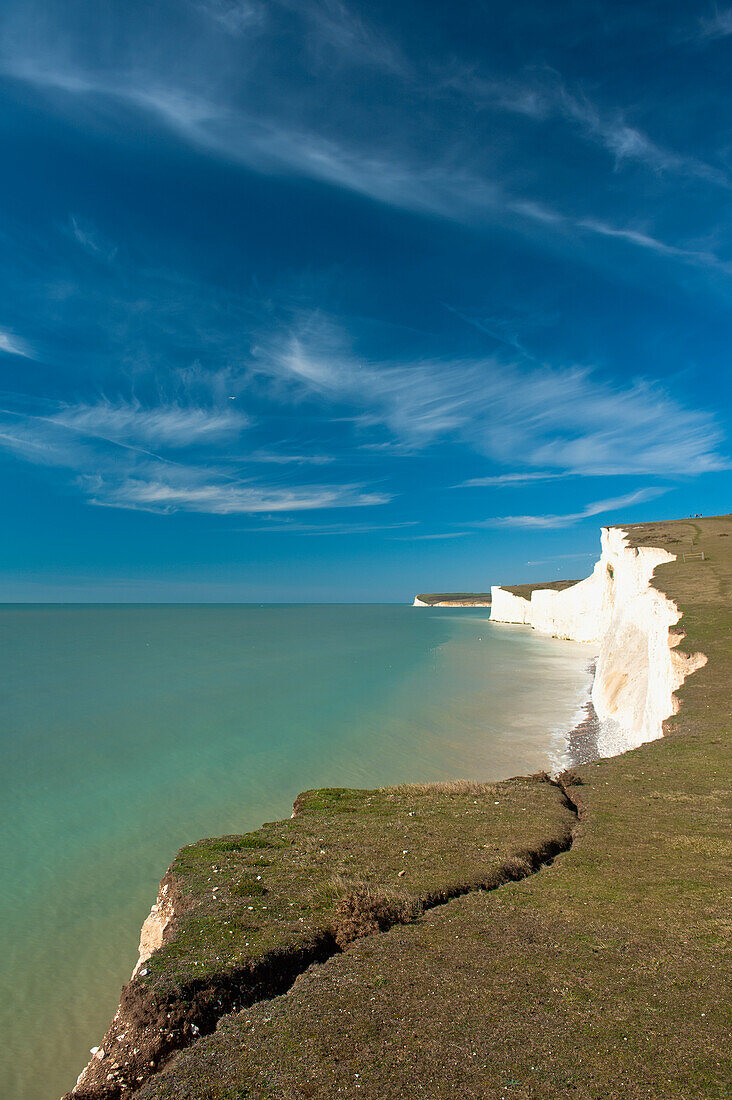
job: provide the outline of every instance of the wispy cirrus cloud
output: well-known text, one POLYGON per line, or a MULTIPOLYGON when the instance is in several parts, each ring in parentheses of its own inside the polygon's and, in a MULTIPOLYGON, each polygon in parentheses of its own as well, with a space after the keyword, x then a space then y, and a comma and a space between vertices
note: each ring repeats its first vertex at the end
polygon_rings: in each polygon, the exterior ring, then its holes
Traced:
MULTIPOLYGON (((157 400, 105 398, 56 404, 30 414, 17 410, 0 418, 0 445, 29 461, 74 472, 77 487, 96 502, 164 511, 201 509, 217 513, 275 508, 340 507, 380 504, 392 496, 393 470, 378 469, 383 481, 376 488, 354 483, 353 462, 375 469, 395 455, 405 460, 441 445, 458 446, 484 456, 507 470, 469 479, 464 487, 515 487, 575 476, 644 475, 686 478, 729 467, 715 416, 684 404, 650 381, 612 383, 587 367, 552 367, 503 356, 383 359, 359 354, 345 326, 323 312, 272 306, 242 309, 228 300, 189 318, 188 302, 203 298, 189 287, 159 305, 154 286, 148 309, 156 338, 175 334, 175 348, 205 346, 212 355, 211 370, 196 361, 184 368, 161 363, 142 384, 157 400), (259 429, 275 411, 291 431, 293 409, 299 422, 315 414, 306 432, 314 438, 263 436, 259 429), (331 467, 326 485, 314 485, 304 469, 331 467), (227 330, 235 317, 234 338, 227 330), (99 472, 101 483, 89 479, 99 472)), ((141 308, 137 297, 131 307, 130 324, 138 331, 141 308)), ((126 331, 113 314, 115 332, 126 331)))
MULTIPOLYGON (((309 178, 396 209, 466 224, 511 226, 527 233, 532 225, 571 240, 590 234, 616 239, 664 258, 729 274, 731 267, 712 251, 661 239, 649 227, 650 214, 625 221, 579 213, 566 204, 564 210, 540 197, 516 193, 512 173, 499 172, 483 150, 461 148, 445 136, 451 129, 443 126, 433 142, 414 142, 410 127, 396 114, 389 125, 356 127, 366 132, 356 141, 352 129, 322 124, 327 111, 292 107, 311 100, 298 92, 284 104, 270 93, 277 74, 258 74, 266 91, 262 96, 233 92, 221 75, 234 65, 229 54, 217 64, 207 49, 191 62, 191 72, 177 62, 145 66, 144 53, 103 66, 52 45, 29 51, 25 34, 22 46, 8 47, 0 58, 0 71, 54 97, 57 109, 82 111, 89 118, 114 129, 128 114, 143 113, 198 151, 266 175, 294 175, 309 178)), ((276 0, 282 10, 293 9, 310 27, 320 49, 331 48, 353 67, 361 58, 412 81, 415 92, 428 101, 438 101, 446 83, 458 90, 465 100, 461 111, 475 112, 483 101, 495 109, 523 114, 540 121, 556 117, 572 122, 583 136, 609 150, 617 164, 632 160, 643 163, 655 172, 680 174, 728 187, 732 184, 724 171, 692 157, 666 150, 616 112, 604 114, 585 97, 570 93, 555 73, 524 87, 520 81, 487 81, 470 75, 436 83, 411 71, 399 49, 363 24, 361 17, 338 1, 305 5, 298 0, 276 0)), ((254 7, 214 3, 210 13, 213 23, 247 20, 254 7)), ((103 256, 105 249, 78 219, 74 235, 89 252, 103 256)), ((259 87, 253 62, 251 80, 259 87)))
POLYGON ((665 174, 672 174, 694 178, 728 189, 732 186, 728 173, 691 155, 679 153, 660 145, 639 128, 627 122, 622 111, 603 113, 586 95, 574 95, 560 82, 555 86, 554 101, 557 109, 562 116, 578 125, 585 137, 604 147, 619 165, 625 162, 638 162, 654 172, 665 174))
POLYGON ((33 464, 69 471, 72 483, 95 505, 163 513, 183 511, 220 515, 299 512, 304 510, 348 508, 379 505, 390 500, 390 493, 373 491, 353 482, 322 484, 280 483, 264 484, 253 472, 257 465, 239 456, 233 464, 221 450, 221 444, 246 427, 247 419, 233 411, 174 406, 146 407, 136 403, 103 403, 96 405, 81 404, 39 414, 7 409, 0 410, 0 447, 33 464), (194 457, 181 461, 175 455, 183 448, 196 451, 194 457))
POLYGON ((105 76, 38 64, 31 58, 17 59, 4 68, 9 75, 40 88, 59 91, 92 101, 107 100, 148 112, 192 146, 264 174, 296 174, 311 178, 396 208, 461 221, 473 221, 505 206, 499 184, 481 173, 445 160, 408 158, 387 146, 357 146, 318 131, 265 113, 249 113, 244 107, 220 101, 154 76, 141 79, 133 73, 105 76))
MULTIPOLYGON (((476 104, 524 116, 540 123, 560 119, 574 126, 584 139, 602 147, 612 156, 617 167, 627 162, 636 162, 656 173, 694 178, 728 189, 732 186, 732 180, 725 170, 693 156, 667 148, 655 141, 640 128, 627 121, 626 113, 619 109, 602 109, 583 92, 572 92, 556 71, 546 69, 526 80, 516 79, 490 80, 470 72, 456 74, 447 82, 462 94, 475 99, 476 104)), ((720 12, 720 18, 709 21, 710 27, 725 28, 728 17, 732 27, 732 15, 720 12)))
POLYGON ((68 226, 71 236, 85 251, 94 257, 110 263, 115 259, 118 250, 116 245, 112 244, 104 238, 92 224, 77 216, 70 214, 68 226))
POLYGON ((597 560, 597 551, 594 549, 583 553, 554 555, 544 559, 533 560, 527 561, 526 565, 541 565, 553 563, 557 561, 576 560, 576 561, 597 560))
POLYGON ((4 353, 29 358, 35 358, 28 344, 23 340, 7 330, 0 329, 0 353, 4 353))
POLYGON ((254 368, 271 379, 280 397, 298 401, 311 394, 336 406, 361 408, 354 422, 366 431, 387 430, 386 446, 396 445, 403 453, 414 452, 444 440, 458 440, 504 465, 519 463, 544 475, 660 474, 666 476, 695 474, 727 468, 729 460, 719 452, 723 436, 712 414, 684 407, 657 385, 640 379, 626 386, 611 385, 586 368, 527 367, 495 357, 381 362, 358 357, 343 331, 319 313, 303 315, 291 330, 277 332, 253 347, 254 368))
POLYGON ((267 6, 258 0, 201 0, 195 5, 201 13, 228 34, 236 36, 244 34, 250 34, 263 26, 267 19, 267 6))
POLYGON ((669 490, 662 487, 647 487, 622 496, 594 502, 587 505, 580 511, 566 514, 520 515, 497 517, 476 522, 473 526, 488 528, 508 528, 553 529, 569 527, 585 519, 631 507, 657 498, 669 490))
POLYGON ((465 531, 458 531, 454 532, 431 533, 406 536, 398 538, 398 541, 437 541, 454 539, 464 537, 472 533, 465 531))
POLYGON ((216 443, 240 434, 250 423, 249 417, 238 409, 169 404, 147 407, 138 402, 121 402, 101 401, 95 404, 81 403, 64 407, 47 418, 54 424, 89 437, 161 448, 188 448, 208 443, 216 443))
POLYGON ((336 456, 317 452, 307 453, 291 453, 272 451, 261 450, 252 452, 247 459, 253 463, 257 463, 277 465, 329 465, 337 461, 336 456))
POLYGON ((454 486, 454 488, 483 487, 498 487, 511 486, 564 479, 571 475, 567 473, 538 472, 518 472, 487 476, 468 479, 454 486))
POLYGON ((347 61, 360 67, 369 66, 404 77, 411 72, 411 66, 405 55, 389 35, 367 22, 360 10, 339 0, 275 0, 285 11, 297 15, 308 29, 310 46, 316 57, 327 63, 347 61))
POLYGON ((509 209, 526 218, 563 231, 569 230, 576 234, 590 234, 619 240, 638 248, 697 267, 714 270, 727 274, 732 273, 732 263, 723 260, 712 250, 671 244, 655 236, 647 230, 625 225, 617 225, 595 217, 580 217, 569 215, 535 201, 518 200, 508 203, 509 209))
POLYGON ((578 227, 603 236, 622 240, 644 249, 666 256, 679 259, 698 266, 716 269, 728 273, 732 272, 732 264, 722 261, 713 251, 680 247, 669 244, 641 230, 632 228, 615 226, 593 218, 578 219, 578 227))
POLYGON ((278 522, 245 528, 251 532, 275 532, 287 534, 301 534, 319 536, 362 535, 360 534, 397 530, 416 526, 416 521, 406 521, 390 523, 353 523, 349 522, 329 523, 307 523, 291 520, 285 518, 278 522))
POLYGON ((732 35, 732 8, 717 8, 711 16, 699 18, 699 37, 707 39, 715 39, 724 38, 732 35))
POLYGON ((199 11, 227 33, 236 36, 251 36, 264 28, 278 11, 304 31, 304 38, 315 61, 325 64, 347 63, 361 67, 368 66, 397 74, 406 74, 411 68, 405 56, 392 39, 377 27, 368 23, 361 12, 340 0, 269 0, 269 4, 256 0, 201 0, 196 5, 199 11))
POLYGON ((175 477, 132 476, 111 483, 100 476, 85 476, 83 483, 92 504, 163 513, 182 511, 221 515, 290 512, 371 506, 386 503, 390 498, 384 493, 363 493, 360 486, 348 485, 330 486, 322 485, 275 488, 217 480, 209 474, 207 479, 202 479, 200 470, 185 468, 175 471, 175 477))

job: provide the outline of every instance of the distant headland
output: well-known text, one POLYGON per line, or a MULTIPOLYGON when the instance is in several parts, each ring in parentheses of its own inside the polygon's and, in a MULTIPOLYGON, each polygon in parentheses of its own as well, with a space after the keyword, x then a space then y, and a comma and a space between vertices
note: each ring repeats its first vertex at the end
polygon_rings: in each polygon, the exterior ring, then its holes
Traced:
POLYGON ((423 593, 415 596, 413 606, 450 607, 489 607, 491 603, 491 593, 423 593))

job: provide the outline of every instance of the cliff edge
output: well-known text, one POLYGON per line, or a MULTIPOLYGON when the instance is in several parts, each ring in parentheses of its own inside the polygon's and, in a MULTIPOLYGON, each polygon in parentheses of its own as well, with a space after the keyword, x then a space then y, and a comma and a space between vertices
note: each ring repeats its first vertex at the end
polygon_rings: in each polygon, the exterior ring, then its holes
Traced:
POLYGON ((652 738, 620 756, 594 761, 553 782, 542 776, 496 784, 439 784, 378 791, 314 791, 297 800, 293 820, 268 825, 257 833, 200 842, 181 852, 167 876, 141 950, 163 942, 137 969, 106 1038, 75 1089, 76 1100, 138 1094, 140 1100, 290 1100, 294 1097, 394 1100, 425 1095, 440 1100, 466 1096, 545 1100, 569 1094, 579 1100, 723 1100, 730 1080, 728 926, 730 812, 732 633, 732 516, 610 529, 603 543, 604 558, 589 580, 514 606, 513 618, 567 637, 582 605, 595 628, 583 631, 607 662, 603 688, 617 715, 634 716, 652 738), (683 613, 685 669, 700 668, 679 687, 679 707, 670 695, 680 634, 672 630, 683 613))

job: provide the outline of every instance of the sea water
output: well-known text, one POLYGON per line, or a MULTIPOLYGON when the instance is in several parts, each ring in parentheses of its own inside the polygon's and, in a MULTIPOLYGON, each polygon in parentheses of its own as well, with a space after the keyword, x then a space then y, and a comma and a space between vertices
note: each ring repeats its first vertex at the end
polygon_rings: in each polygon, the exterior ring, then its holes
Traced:
POLYGON ((318 786, 372 786, 465 777, 491 780, 557 766, 589 683, 587 646, 540 637, 528 628, 490 624, 487 609, 436 609, 386 605, 6 605, 0 608, 0 743, 2 751, 3 825, 0 834, 0 906, 4 931, 0 983, 0 1095, 18 1100, 52 1100, 71 1087, 109 1023, 136 959, 139 930, 176 849, 203 836, 253 830, 265 821, 288 816, 299 791, 318 786))

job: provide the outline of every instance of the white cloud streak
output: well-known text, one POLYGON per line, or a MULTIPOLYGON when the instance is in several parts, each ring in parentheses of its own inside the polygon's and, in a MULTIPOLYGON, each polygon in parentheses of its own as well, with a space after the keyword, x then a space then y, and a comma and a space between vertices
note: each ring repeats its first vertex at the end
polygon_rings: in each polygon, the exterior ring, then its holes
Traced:
POLYGON ((529 219, 560 230, 565 229, 575 232, 586 233, 619 240, 641 249, 694 266, 718 271, 725 274, 732 274, 732 264, 723 261, 712 251, 672 245, 643 230, 625 226, 617 226, 598 218, 569 216, 537 202, 511 201, 507 205, 511 211, 529 219))
POLYGON ((354 449, 361 454, 410 456, 442 443, 468 448, 508 470, 467 480, 465 487, 518 487, 572 476, 645 475, 686 478, 730 467, 721 449, 722 437, 713 415, 684 406, 658 386, 642 380, 623 386, 609 383, 587 368, 525 365, 495 357, 454 359, 370 360, 359 357, 338 325, 320 313, 302 313, 288 326, 262 336, 250 347, 250 358, 234 373, 206 389, 198 368, 173 378, 178 398, 154 403, 106 398, 43 409, 34 415, 19 411, 0 413, 0 445, 28 461, 73 471, 79 487, 96 502, 161 511, 198 510, 221 514, 380 504, 391 494, 355 484, 350 472, 323 485, 300 485, 305 467, 340 466, 354 449), (228 397, 233 391, 276 406, 318 406, 317 419, 331 425, 325 450, 286 438, 252 447, 250 439, 261 439, 258 426, 228 397))
POLYGON ((305 523, 286 520, 280 522, 247 528, 243 530, 254 532, 276 532, 284 534, 301 534, 317 536, 349 535, 388 531, 407 528, 416 525, 416 521, 407 521, 383 524, 365 523, 305 523))
POLYGON ((658 386, 642 380, 625 387, 612 386, 585 368, 524 368, 498 359, 426 360, 393 363, 364 361, 354 354, 343 334, 321 315, 304 315, 294 330, 260 342, 253 352, 257 368, 271 379, 279 395, 297 400, 309 395, 332 403, 362 408, 356 422, 365 430, 385 429, 402 452, 419 450, 444 439, 459 440, 504 465, 520 462, 549 475, 661 474, 686 476, 727 468, 729 461, 717 452, 723 438, 712 415, 683 407, 658 386))
POLYGON ((347 60, 350 64, 358 66, 370 66, 402 77, 407 75, 411 68, 403 53, 390 38, 366 23, 361 14, 341 0, 274 0, 288 12, 296 14, 310 29, 310 45, 317 59, 322 56, 324 63, 347 60))
POLYGON ((145 407, 130 403, 67 406, 47 416, 0 410, 0 447, 33 464, 72 471, 76 486, 96 505, 164 513, 183 511, 222 515, 296 512, 307 510, 381 505, 391 499, 388 493, 367 491, 359 484, 262 485, 258 479, 237 472, 243 461, 238 459, 234 468, 220 450, 210 451, 247 425, 246 419, 234 411, 175 406, 145 407), (168 456, 182 448, 196 448, 195 457, 183 463, 168 456), (164 456, 146 448, 152 447, 169 453, 164 456))
POLYGON ((467 169, 448 164, 415 163, 388 149, 358 149, 312 130, 211 99, 187 89, 130 73, 118 79, 39 65, 29 57, 5 66, 8 74, 35 86, 96 100, 109 99, 150 113, 193 147, 265 174, 298 174, 350 191, 385 205, 459 221, 474 220, 504 205, 499 184, 467 169))
POLYGON ((713 253, 707 250, 688 249, 668 244, 642 231, 630 228, 617 227, 596 219, 582 219, 576 222, 579 228, 607 237, 616 238, 661 255, 679 259, 698 266, 717 269, 729 273, 732 269, 732 265, 723 262, 713 253))
MULTIPOLYGON (((583 93, 573 95, 556 72, 546 71, 543 77, 533 82, 486 80, 471 73, 458 75, 449 82, 462 94, 474 100, 478 106, 486 106, 530 118, 540 124, 556 117, 574 125, 584 139, 605 149, 612 157, 617 168, 626 162, 637 162, 655 173, 695 178, 726 189, 732 188, 732 182, 726 172, 693 156, 665 148, 637 127, 629 123, 622 110, 603 111, 583 93)), ((726 27, 726 18, 709 21, 710 26, 726 27)), ((732 27, 732 14, 728 19, 732 27)))
POLYGON ((86 222, 77 216, 71 215, 69 219, 69 229, 71 234, 82 249, 94 257, 110 263, 114 260, 117 254, 117 247, 105 240, 91 224, 86 222))
MULTIPOLYGON (((648 232, 612 224, 602 218, 584 217, 558 211, 540 200, 512 195, 503 182, 488 175, 484 167, 456 159, 449 147, 427 159, 408 152, 402 138, 360 144, 323 133, 320 128, 264 110, 252 111, 210 88, 204 95, 195 83, 170 74, 136 71, 98 73, 55 58, 18 53, 0 62, 0 71, 45 91, 59 92, 105 111, 109 103, 148 113, 193 148, 267 175, 301 175, 391 207, 468 224, 485 224, 508 214, 569 236, 588 232, 617 239, 665 258, 729 273, 729 268, 714 253, 663 242, 648 232)), ((729 186, 725 174, 696 160, 662 150, 641 132, 616 119, 608 122, 589 102, 571 95, 561 84, 520 90, 472 78, 452 81, 467 97, 487 96, 493 105, 541 119, 555 113, 581 124, 582 132, 611 150, 616 160, 640 159, 656 171, 675 171, 729 186)), ((81 225, 76 239, 89 251, 95 251, 94 235, 81 225)), ((342 5, 325 5, 330 14, 342 5)))
POLYGON ((254 451, 248 457, 248 462, 277 465, 328 465, 336 462, 336 456, 314 452, 310 453, 291 454, 282 452, 266 451, 254 451))
POLYGON ((718 39, 727 37, 732 35, 732 8, 723 8, 716 10, 712 16, 700 19, 699 26, 699 32, 701 37, 707 39, 718 39))
POLYGON ((87 477, 83 480, 92 504, 164 513, 184 511, 220 515, 284 512, 377 505, 385 503, 390 499, 388 495, 375 493, 362 493, 359 486, 306 486, 284 489, 217 482, 213 480, 198 482, 200 471, 184 470, 193 480, 157 480, 153 477, 128 477, 112 485, 98 477, 87 477))
POLYGON ((168 405, 145 407, 138 403, 110 402, 105 401, 95 404, 80 404, 65 407, 48 418, 51 422, 80 434, 116 442, 168 448, 187 448, 207 443, 214 443, 241 433, 249 423, 249 418, 241 412, 232 408, 221 409, 179 405, 168 405))
POLYGON ((232 36, 249 38, 263 29, 270 21, 274 11, 279 8, 291 24, 294 20, 304 32, 300 39, 305 41, 314 61, 319 64, 328 65, 348 63, 360 67, 368 66, 397 75, 405 75, 411 70, 408 61, 392 40, 375 28, 367 24, 361 14, 341 0, 270 0, 266 3, 255 0, 202 0, 195 6, 219 28, 232 36))
POLYGON ((454 488, 484 487, 502 487, 539 482, 543 482, 563 479, 572 475, 565 473, 534 472, 517 472, 472 478, 455 485, 454 488))
POLYGON ((455 532, 441 533, 421 534, 401 537, 393 541, 419 541, 446 540, 464 537, 472 532, 460 531, 455 532))
POLYGON ((648 487, 619 497, 607 499, 591 503, 578 512, 559 515, 555 514, 535 515, 521 515, 497 517, 473 524, 478 527, 497 528, 556 529, 571 526, 583 520, 650 501, 664 494, 668 489, 660 487, 648 487))
POLYGON ((660 146, 641 130, 627 123, 622 113, 617 111, 606 116, 586 97, 573 96, 560 82, 555 91, 557 109, 564 117, 577 123, 585 136, 603 146, 613 157, 617 165, 627 161, 637 161, 654 172, 696 178, 727 189, 732 185, 728 176, 725 172, 692 156, 678 153, 660 146))
POLYGON ((196 5, 203 14, 229 35, 238 36, 245 34, 249 34, 266 24, 267 12, 265 4, 249 0, 204 0, 196 5))
POLYGON ((22 340, 8 331, 0 329, 0 353, 4 353, 29 358, 34 358, 33 354, 26 342, 22 340))

